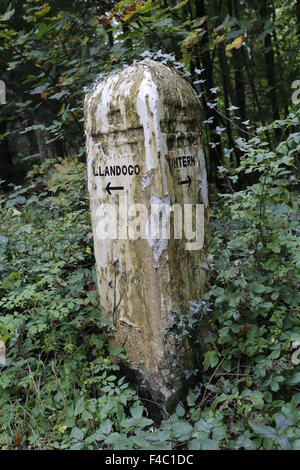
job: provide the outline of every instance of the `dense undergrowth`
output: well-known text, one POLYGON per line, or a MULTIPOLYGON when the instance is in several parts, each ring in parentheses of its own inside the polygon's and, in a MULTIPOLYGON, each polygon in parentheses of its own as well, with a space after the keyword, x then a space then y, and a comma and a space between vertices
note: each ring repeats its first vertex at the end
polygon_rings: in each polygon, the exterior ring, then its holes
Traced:
MULTIPOLYGON (((180 403, 172 416, 166 416, 159 426, 153 423, 139 398, 120 373, 119 361, 124 357, 122 351, 113 349, 109 344, 110 325, 101 315, 101 299, 97 297, 92 241, 84 164, 65 159, 58 162, 48 160, 31 171, 23 187, 12 188, 10 193, 1 195, 0 262, 1 277, 0 292, 0 339, 5 342, 7 350, 6 366, 0 366, 0 448, 63 449, 140 449, 262 449, 300 449, 300 354, 299 275, 300 261, 299 238, 299 184, 296 166, 300 148, 300 133, 285 134, 286 128, 298 126, 297 114, 274 125, 283 133, 282 141, 275 151, 271 151, 262 138, 263 130, 250 140, 238 142, 244 156, 240 168, 232 174, 229 168, 220 168, 221 176, 232 189, 240 173, 256 179, 243 190, 229 192, 213 202, 211 211, 212 245, 207 260, 209 275, 208 292, 200 304, 192 303, 191 316, 202 315, 210 322, 210 333, 205 340, 206 351, 203 367, 184 404, 180 403)), ((177 337, 198 332, 185 330, 189 322, 181 321, 181 330, 175 327, 177 337)), ((199 347, 204 341, 199 337, 199 347)))

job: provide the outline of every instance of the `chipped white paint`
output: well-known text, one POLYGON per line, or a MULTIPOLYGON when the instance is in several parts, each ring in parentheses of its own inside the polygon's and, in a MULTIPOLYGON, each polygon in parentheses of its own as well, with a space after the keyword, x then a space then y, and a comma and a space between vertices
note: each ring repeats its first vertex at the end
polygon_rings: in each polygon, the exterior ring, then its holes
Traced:
POLYGON ((170 199, 169 195, 159 198, 156 196, 151 194, 150 200, 151 212, 147 221, 146 230, 147 234, 147 238, 149 245, 152 249, 155 264, 154 265, 155 269, 159 269, 159 262, 160 258, 164 252, 168 247, 169 238, 167 232, 170 232, 169 227, 169 221, 171 212, 171 208, 170 199), (161 212, 162 220, 154 220, 155 212, 155 208, 164 210, 161 212), (154 238, 153 233, 155 234, 155 231, 153 225, 157 225, 156 229, 161 232, 165 229, 166 234, 160 233, 161 237, 154 238))
MULTIPOLYGON (((146 382, 155 399, 165 403, 180 389, 182 369, 189 365, 186 359, 175 367, 168 363, 166 352, 171 346, 169 339, 163 340, 163 324, 168 323, 168 314, 174 305, 185 306, 190 299, 200 299, 203 293, 206 274, 202 267, 206 249, 187 252, 185 240, 169 239, 154 239, 151 229, 151 216, 148 216, 145 238, 127 240, 124 234, 117 239, 100 239, 95 236, 105 228, 103 215, 99 211, 99 204, 111 204, 122 211, 116 215, 118 220, 130 214, 129 206, 141 204, 151 214, 151 205, 163 204, 167 212, 172 213, 175 206, 181 207, 185 204, 203 204, 208 207, 205 161, 200 139, 200 128, 201 114, 195 93, 187 82, 166 66, 147 60, 118 72, 97 85, 87 97, 85 104, 85 123, 87 142, 87 161, 92 220, 100 299, 104 312, 115 324, 115 342, 125 347, 131 368, 146 382), (139 165, 141 172, 137 175, 102 176, 101 165, 109 167, 117 165, 139 165), (120 191, 107 191, 108 182, 111 186, 124 189, 120 191), (182 184, 189 179, 191 184, 182 184)), ((193 345, 188 346, 187 359, 193 349, 193 345)), ((111 212, 110 221, 115 219, 111 212)), ((205 237, 207 243, 208 232, 205 237)))
POLYGON ((137 112, 144 130, 145 144, 145 149, 146 169, 147 173, 152 170, 158 170, 157 166, 159 163, 157 156, 159 151, 160 156, 162 179, 162 188, 163 194, 167 194, 167 186, 165 170, 165 156, 167 152, 167 147, 165 137, 161 131, 160 125, 161 117, 161 105, 157 87, 151 73, 151 69, 145 69, 144 76, 139 89, 137 100, 137 112))
POLYGON ((146 171, 148 172, 153 169, 156 169, 157 160, 156 156, 158 148, 154 149, 154 145, 158 146, 159 144, 158 136, 159 132, 157 128, 158 126, 158 121, 160 118, 159 99, 156 85, 152 79, 150 71, 146 69, 144 76, 139 88, 137 99, 137 112, 144 130, 145 152, 146 171), (156 143, 153 139, 154 135, 155 133, 156 143))
POLYGON ((151 177, 147 176, 143 176, 142 179, 142 187, 143 191, 151 185, 151 177))

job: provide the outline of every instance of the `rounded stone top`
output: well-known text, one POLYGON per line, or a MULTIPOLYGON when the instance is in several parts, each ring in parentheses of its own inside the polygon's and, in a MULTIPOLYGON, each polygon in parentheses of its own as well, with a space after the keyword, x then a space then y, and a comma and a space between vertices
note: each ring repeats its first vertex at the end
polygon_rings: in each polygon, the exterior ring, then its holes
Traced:
POLYGON ((190 84, 173 69, 152 60, 147 59, 125 68, 113 74, 98 84, 92 92, 87 95, 85 103, 86 130, 92 135, 121 131, 127 129, 134 129, 141 126, 149 113, 157 116, 157 125, 165 121, 190 122, 193 127, 200 126, 200 107, 195 93, 190 84))

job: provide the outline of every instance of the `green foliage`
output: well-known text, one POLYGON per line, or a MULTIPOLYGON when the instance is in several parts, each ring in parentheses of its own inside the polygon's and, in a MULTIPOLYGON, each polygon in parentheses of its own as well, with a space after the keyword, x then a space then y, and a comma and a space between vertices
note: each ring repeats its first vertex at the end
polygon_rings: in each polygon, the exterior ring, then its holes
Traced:
MULTIPOLYGON (((2 70, 5 70, 5 79, 10 97, 7 105, 3 107, 3 115, 1 119, 12 121, 22 119, 22 134, 28 134, 32 140, 34 132, 39 131, 44 141, 54 149, 56 144, 60 141, 60 147, 81 156, 84 152, 83 127, 83 107, 84 87, 93 82, 108 59, 108 52, 103 30, 99 30, 94 44, 92 39, 95 33, 98 2, 53 2, 49 3, 42 0, 28 0, 22 3, 13 0, 5 14, 0 17, 0 62, 2 70)), ((21 131, 13 127, 7 133, 12 137, 21 131)), ((22 155, 23 158, 32 159, 36 158, 36 152, 32 155, 22 155)), ((0 0, 0 13, 5 8, 0 0)))
POLYGON ((174 309, 168 331, 174 341, 174 350, 170 354, 181 355, 184 341, 197 341, 206 351, 202 371, 186 371, 187 377, 193 376, 194 384, 184 404, 179 403, 174 414, 157 426, 147 416, 147 411, 120 373, 118 362, 125 357, 121 350, 113 348, 109 342, 111 325, 102 318, 97 295, 85 176, 85 165, 76 161, 45 161, 41 166, 33 168, 24 187, 16 187, 0 199, 1 209, 0 257, 1 261, 0 339, 7 345, 7 364, 1 368, 0 383, 0 447, 91 449, 166 449, 187 448, 191 450, 232 449, 298 449, 300 441, 300 369, 294 348, 299 346, 299 199, 297 174, 295 164, 300 148, 299 117, 297 113, 284 121, 273 124, 285 132, 293 125, 294 132, 286 135, 275 151, 270 151, 260 134, 248 141, 238 141, 243 154, 240 167, 231 176, 228 169, 225 177, 235 177, 250 173, 257 180, 244 190, 221 196, 212 209, 213 242, 207 263, 211 273, 209 290, 199 306, 194 300, 184 314, 174 309), (203 318, 210 324, 208 333, 203 339, 199 333, 199 323, 203 318))
MULTIPOLYGON (((182 311, 175 306, 169 315, 168 324, 163 326, 163 333, 165 340, 165 347, 167 359, 169 362, 169 368, 175 367, 179 364, 185 365, 184 359, 189 356, 189 351, 199 350, 199 357, 203 348, 203 330, 204 332, 203 324, 207 314, 211 311, 208 303, 204 301, 199 304, 195 301, 190 301, 186 311, 182 311)), ((199 370, 197 369, 185 369, 184 372, 186 378, 188 379, 192 376, 198 374, 199 370)), ((199 367, 201 362, 202 358, 198 357, 191 360, 186 361, 195 364, 199 361, 199 367)))
MULTIPOLYGON (((270 151, 260 135, 247 141, 240 140, 239 145, 244 154, 241 164, 234 174, 250 174, 258 180, 244 190, 221 197, 223 201, 222 211, 217 205, 213 213, 214 244, 210 260, 212 271, 211 288, 204 298, 214 304, 210 316, 211 334, 206 340, 208 348, 204 363, 207 369, 214 370, 214 380, 208 384, 203 405, 212 402, 211 410, 225 409, 224 415, 228 415, 232 421, 249 421, 269 423, 291 402, 295 408, 300 396, 296 393, 300 368, 297 360, 293 360, 293 345, 298 336, 300 322, 299 311, 300 297, 299 288, 300 284, 299 197, 295 163, 299 157, 300 145, 300 132, 294 132, 279 144, 275 151, 270 151)), ((270 431, 272 436, 261 444, 265 447, 291 448, 292 444, 284 441, 275 431, 270 431)), ((284 132, 291 126, 299 126, 299 113, 274 124, 284 132)), ((295 417, 290 435, 296 439, 300 430, 298 426, 299 412, 295 410, 295 417)), ((265 437, 259 431, 263 426, 251 424, 251 429, 261 437, 265 437)))
POLYGON ((89 437, 96 432, 110 433, 110 427, 117 431, 120 427, 120 422, 125 419, 127 407, 136 404, 133 415, 139 410, 135 395, 119 374, 118 360, 123 357, 122 353, 108 345, 110 325, 102 319, 96 287, 85 175, 85 165, 64 160, 59 165, 47 160, 40 168, 33 168, 27 187, 16 187, 7 198, 1 197, 1 232, 0 337, 7 345, 7 365, 1 369, 0 382, 0 447, 9 448, 16 446, 20 435, 21 447, 40 448, 87 448, 93 440, 89 437))

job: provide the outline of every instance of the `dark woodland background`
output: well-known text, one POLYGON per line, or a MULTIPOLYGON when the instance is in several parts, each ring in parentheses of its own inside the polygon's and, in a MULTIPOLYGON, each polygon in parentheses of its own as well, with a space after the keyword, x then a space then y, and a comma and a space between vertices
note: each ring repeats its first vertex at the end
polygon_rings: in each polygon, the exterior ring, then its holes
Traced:
MULTIPOLYGON (((194 85, 199 92, 203 106, 203 120, 209 123, 203 125, 210 181, 218 184, 217 167, 223 166, 230 150, 229 165, 239 166, 241 154, 235 143, 236 137, 252 136, 246 124, 263 126, 275 119, 282 119, 295 109, 291 99, 293 82, 300 77, 299 63, 300 1, 240 1, 236 0, 204 1, 172 1, 134 2, 88 1, 11 2, 7 14, 1 19, 0 77, 7 83, 7 106, 1 108, 1 177, 12 179, 24 174, 24 170, 47 156, 77 155, 84 161, 83 120, 82 110, 85 87, 91 85, 97 77, 144 57, 146 50, 154 54, 160 51, 157 58, 169 64, 175 61, 184 63, 194 85), (10 18, 10 9, 16 10, 10 18), (196 71, 203 70, 200 77, 196 71)), ((280 131, 266 132, 267 141, 277 143, 281 137, 280 131)), ((7 1, 1 0, 0 9, 4 14, 8 6, 7 1)))

